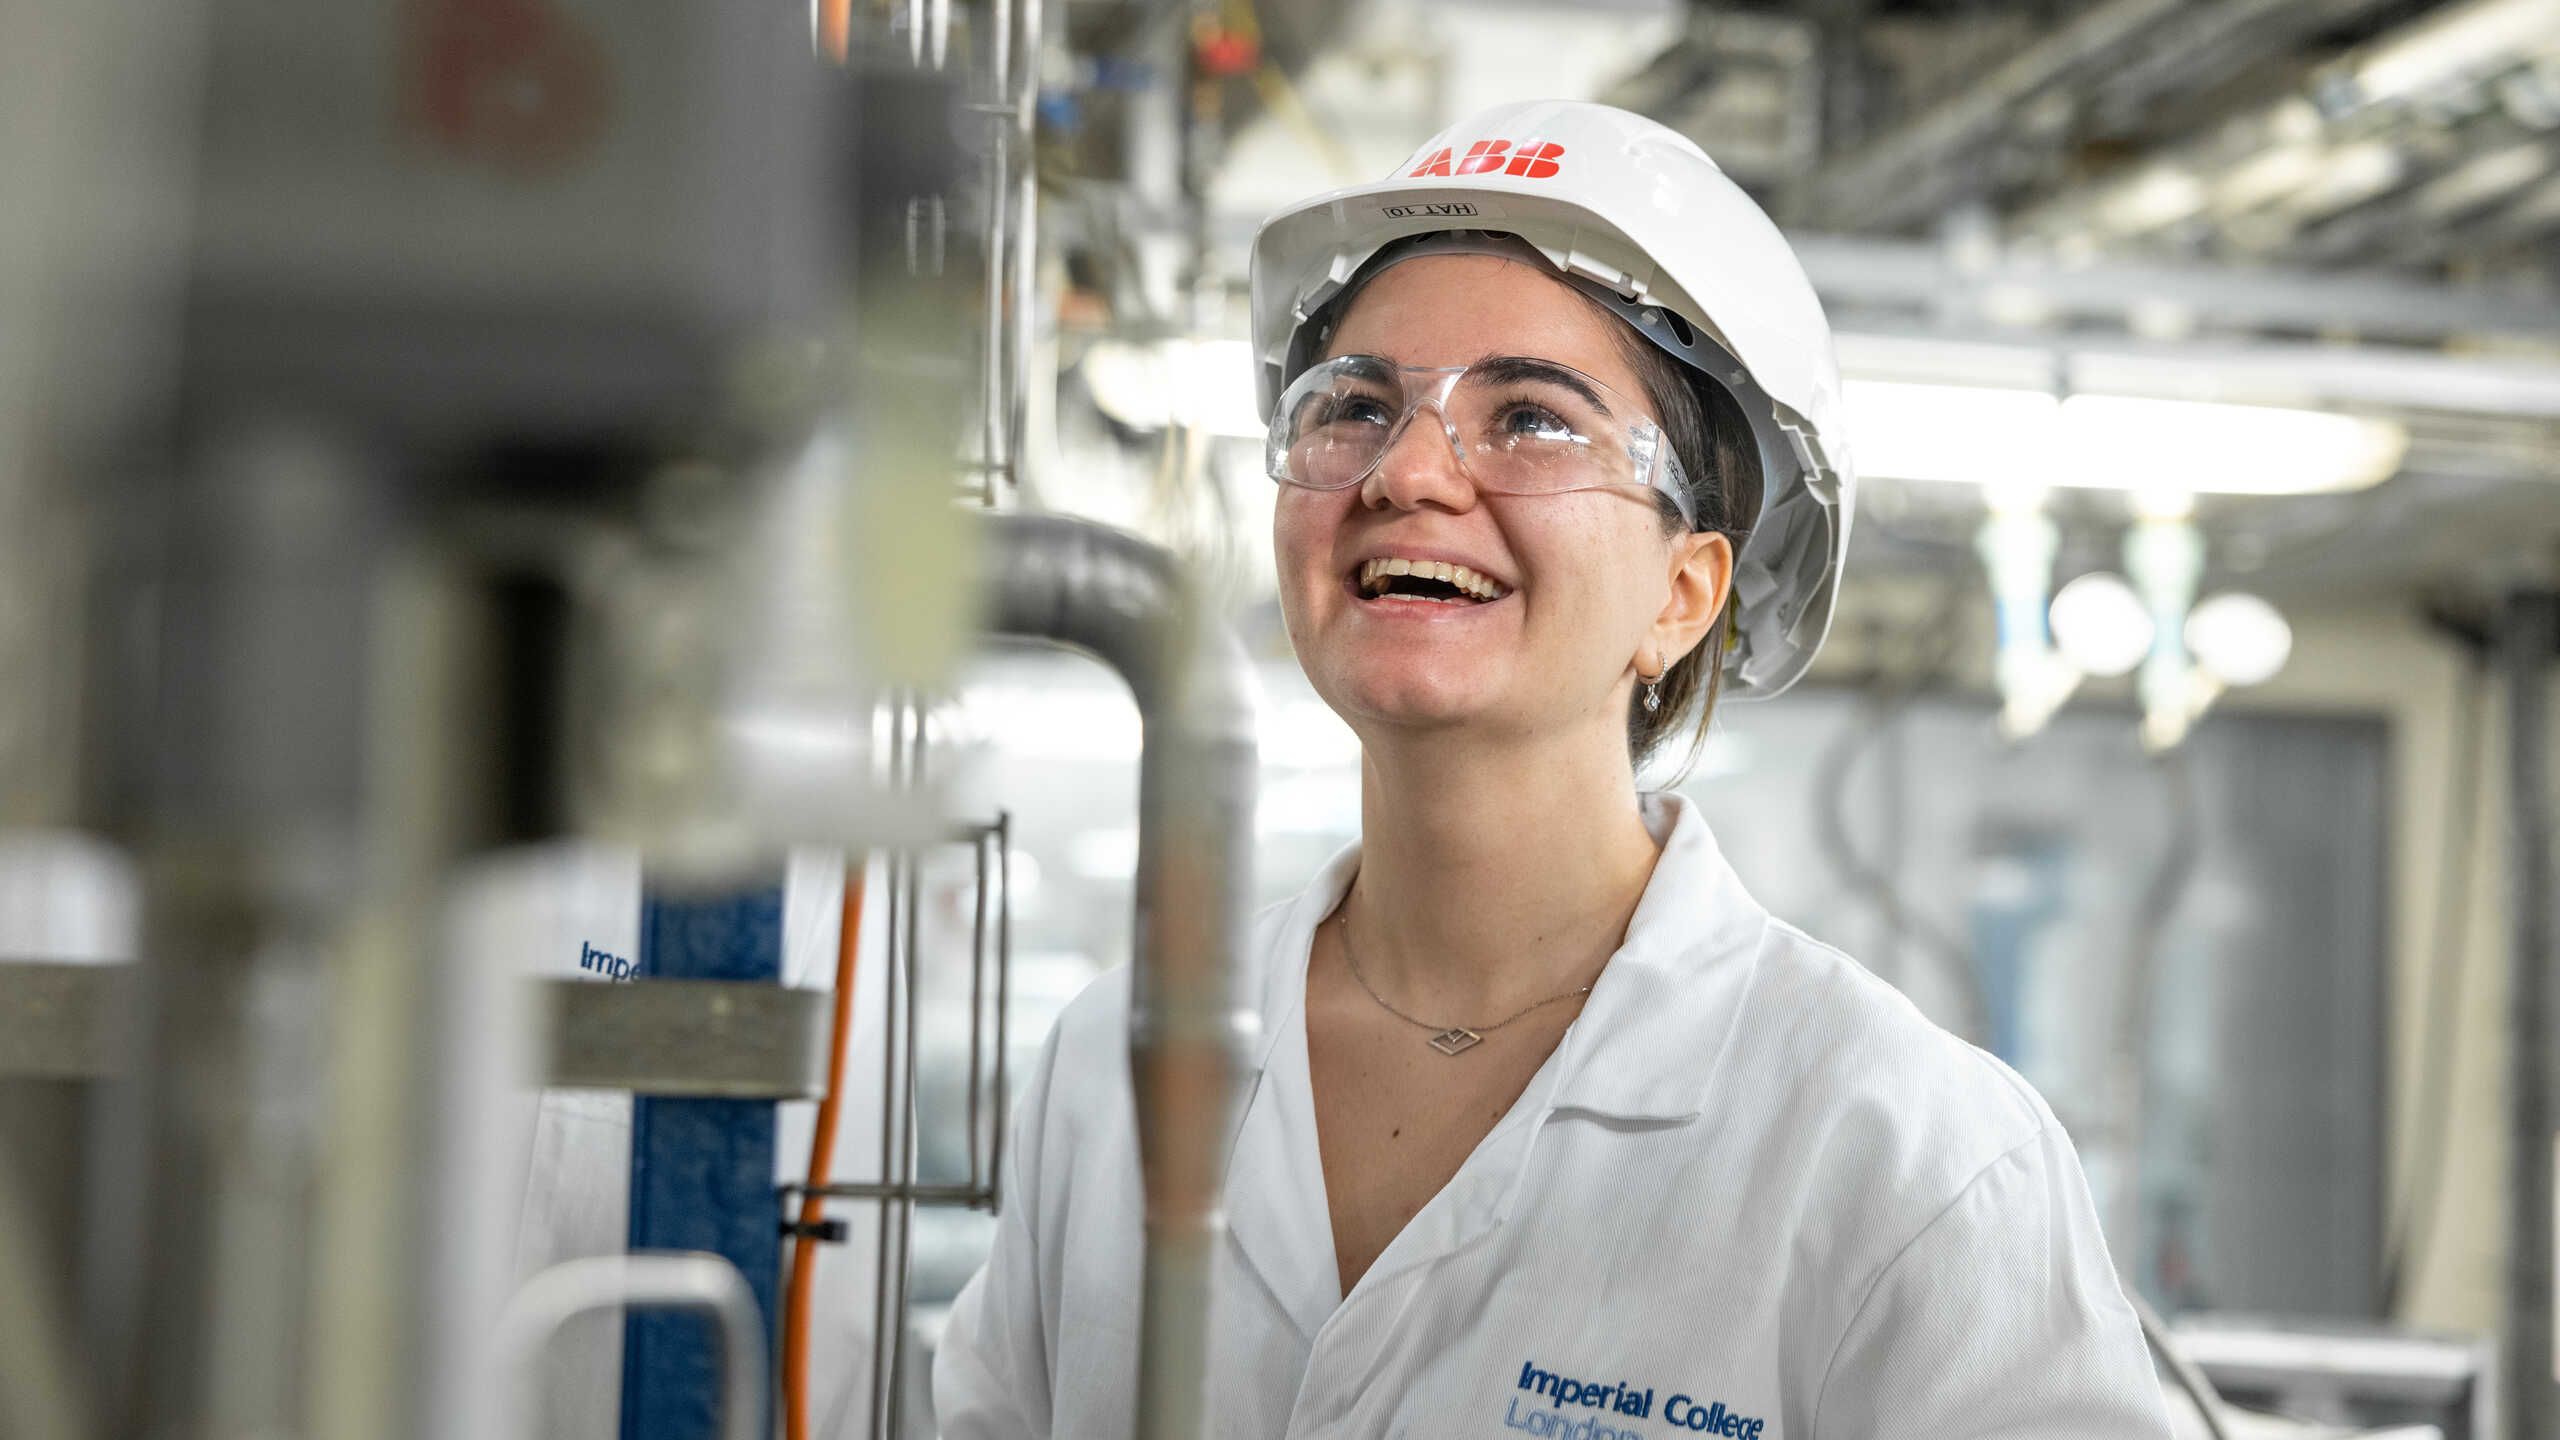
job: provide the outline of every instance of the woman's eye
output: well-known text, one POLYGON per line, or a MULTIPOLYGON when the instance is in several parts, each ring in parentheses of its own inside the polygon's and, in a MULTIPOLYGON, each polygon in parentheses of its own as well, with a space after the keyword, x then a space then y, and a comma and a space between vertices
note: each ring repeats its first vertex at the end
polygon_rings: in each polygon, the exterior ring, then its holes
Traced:
POLYGON ((1504 437, 1514 439, 1570 440, 1576 438, 1573 428, 1552 411, 1542 406, 1526 403, 1516 403, 1501 412, 1497 419, 1497 428, 1504 437))
POLYGON ((1376 399, 1356 395, 1338 397, 1330 407, 1326 418, 1328 424, 1362 425, 1386 423, 1387 407, 1376 399))

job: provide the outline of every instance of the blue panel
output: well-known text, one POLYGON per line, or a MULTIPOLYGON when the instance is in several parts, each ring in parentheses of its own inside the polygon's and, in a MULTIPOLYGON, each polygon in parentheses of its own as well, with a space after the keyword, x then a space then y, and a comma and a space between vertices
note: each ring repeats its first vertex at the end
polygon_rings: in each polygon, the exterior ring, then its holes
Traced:
POLYGON ((2022 1069, 2033 1069, 2044 1057, 2028 1055, 2025 1007, 2030 957, 2042 931, 2066 917, 2068 850, 2059 838, 2036 832, 1993 837, 1976 862, 2007 877, 1992 897, 1977 898, 1971 909, 1972 950, 1987 1030, 1981 1043, 2005 1062, 2022 1069))
MULTIPOLYGON (((781 1256, 775 1184, 775 1107, 771 1102, 638 1097, 633 1106, 629 1248, 711 1251, 737 1264, 756 1297, 768 1340, 765 1354, 748 1358, 749 1377, 760 1382, 769 1371, 781 1256)), ((644 897, 638 960, 639 984, 660 978, 780 981, 783 895, 778 883, 770 888, 709 897, 651 892, 644 897)), ((621 1440, 700 1440, 717 1434, 718 1367, 716 1331, 706 1316, 658 1312, 633 1315, 626 1320, 621 1440)))

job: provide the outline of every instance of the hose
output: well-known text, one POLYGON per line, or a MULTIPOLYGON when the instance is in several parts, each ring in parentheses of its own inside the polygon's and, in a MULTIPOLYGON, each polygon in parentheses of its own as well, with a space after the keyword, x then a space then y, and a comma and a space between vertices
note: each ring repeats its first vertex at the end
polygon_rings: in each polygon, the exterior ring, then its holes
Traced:
POLYGON ((1883 735, 1950 660, 1961 639, 1956 622, 1966 591, 1952 586, 1944 601, 1922 627, 1934 642, 1905 673, 1897 674, 1878 663, 1861 687, 1862 715, 1823 754, 1816 779, 1816 836, 1836 875, 1877 911, 1898 934, 1909 934, 1929 953, 1953 984, 1967 1012, 1963 1024, 1967 1038, 1979 1042, 1988 1039, 1988 1006, 1969 948, 1912 911, 1892 877, 1866 858, 1856 845, 1847 813, 1848 783, 1864 744, 1883 735))
POLYGON ((2193 1362, 2176 1350, 2160 1316, 2138 1292, 2127 1291, 2127 1297, 2134 1306, 2144 1337, 2169 1371, 2171 1377, 2194 1405, 2211 1440, 2229 1440, 2229 1433, 2223 1422, 2224 1402, 2211 1382, 2193 1362))
POLYGON ((825 1187, 831 1182, 834 1142, 840 1113, 845 1063, 848 1051, 864 892, 865 858, 858 856, 846 868, 835 974, 826 1090, 820 1102, 811 1139, 810 1153, 792 1249, 783 1331, 782 1379, 787 1440, 808 1440, 808 1359, 810 1324, 819 1228, 825 1220, 825 1187))

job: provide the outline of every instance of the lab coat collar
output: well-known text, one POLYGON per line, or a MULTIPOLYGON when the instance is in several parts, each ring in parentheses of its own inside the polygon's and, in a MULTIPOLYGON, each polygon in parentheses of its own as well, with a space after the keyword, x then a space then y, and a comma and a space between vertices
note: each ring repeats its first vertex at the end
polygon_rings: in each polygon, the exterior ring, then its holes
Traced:
POLYGON ((1327 1196, 1319 1156, 1303 1018, 1306 975, 1314 929, 1339 902, 1359 864, 1357 842, 1334 854, 1283 911, 1275 937, 1255 957, 1265 965, 1260 1002, 1261 1044, 1252 1054, 1251 1087, 1232 1151, 1225 1194, 1228 1229, 1251 1267, 1304 1339, 1310 1342, 1342 1299, 1327 1196))
MULTIPOLYGON (((1642 797, 1643 819, 1663 848, 1623 938, 1577 1018, 1521 1099, 1447 1191, 1415 1218, 1370 1272, 1379 1277, 1449 1252, 1499 1221, 1520 1181, 1530 1140, 1548 1116, 1565 1111, 1636 1122, 1676 1123, 1701 1112, 1769 917, 1741 887, 1692 801, 1667 791, 1642 797)), ((1252 1089, 1233 1152, 1227 1194, 1230 1229, 1251 1266, 1304 1337, 1310 1340, 1341 1301, 1328 1202, 1319 1167, 1306 1163, 1319 1153, 1303 1029, 1305 979, 1314 928, 1336 907, 1356 872, 1360 851, 1355 842, 1331 858, 1282 914, 1268 950, 1261 1003, 1264 1042, 1255 1055, 1252 1089)))
MULTIPOLYGON (((1621 942, 1559 1046, 1555 1088, 1547 1106, 1627 1120, 1675 1120, 1698 1114, 1749 977, 1750 963, 1769 918, 1732 872, 1696 803, 1676 791, 1642 794, 1641 818, 1663 848, 1621 942)), ((1261 1005, 1266 1040, 1256 1068, 1267 1070, 1280 1037, 1303 1032, 1286 1023, 1303 1003, 1306 968, 1314 929, 1339 903, 1358 868, 1361 847, 1356 840, 1329 859, 1290 906, 1266 975, 1261 1005)))
POLYGON ((1693 800, 1674 791, 1643 796, 1646 825, 1664 846, 1620 944, 1561 1044, 1566 1062, 1552 1107, 1632 1120, 1677 1120, 1702 1112, 1770 917, 1742 886, 1693 800))

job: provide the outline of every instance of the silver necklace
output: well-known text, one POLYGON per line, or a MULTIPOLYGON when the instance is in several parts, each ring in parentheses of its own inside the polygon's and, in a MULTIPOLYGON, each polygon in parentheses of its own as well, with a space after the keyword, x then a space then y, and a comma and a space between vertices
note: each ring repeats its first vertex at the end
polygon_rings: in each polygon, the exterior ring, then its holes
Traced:
POLYGON ((1340 922, 1342 947, 1347 966, 1360 986, 1379 1006, 1398 1019, 1432 1032, 1426 1043, 1445 1056, 1453 1057, 1480 1043, 1486 1034, 1545 1006, 1590 994, 1593 988, 1590 984, 1537 1001, 1498 1021, 1478 1026, 1456 1025, 1443 1026, 1406 1014, 1384 998, 1368 982, 1358 966, 1348 935, 1347 905, 1335 918, 1340 922))

